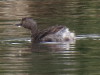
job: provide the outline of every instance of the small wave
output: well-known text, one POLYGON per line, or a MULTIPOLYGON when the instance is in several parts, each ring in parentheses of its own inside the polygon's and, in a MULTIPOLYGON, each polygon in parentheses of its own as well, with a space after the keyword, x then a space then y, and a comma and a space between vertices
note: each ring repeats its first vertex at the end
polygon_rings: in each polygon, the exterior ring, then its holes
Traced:
POLYGON ((31 40, 28 38, 19 38, 21 39, 18 38, 16 39, 10 39, 0 40, 0 43, 5 44, 14 44, 12 45, 17 44, 21 44, 26 42, 30 42, 31 40))
POLYGON ((98 34, 88 34, 84 35, 78 35, 76 36, 76 40, 84 39, 88 39, 86 38, 90 39, 88 38, 95 40, 96 39, 100 39, 100 35, 98 34))

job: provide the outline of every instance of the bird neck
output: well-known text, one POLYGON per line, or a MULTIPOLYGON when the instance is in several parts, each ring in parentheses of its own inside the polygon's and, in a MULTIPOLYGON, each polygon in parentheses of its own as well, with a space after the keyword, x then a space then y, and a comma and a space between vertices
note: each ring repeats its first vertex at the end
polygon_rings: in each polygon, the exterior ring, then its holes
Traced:
POLYGON ((37 25, 33 25, 31 28, 31 32, 33 37, 38 33, 38 30, 37 25))

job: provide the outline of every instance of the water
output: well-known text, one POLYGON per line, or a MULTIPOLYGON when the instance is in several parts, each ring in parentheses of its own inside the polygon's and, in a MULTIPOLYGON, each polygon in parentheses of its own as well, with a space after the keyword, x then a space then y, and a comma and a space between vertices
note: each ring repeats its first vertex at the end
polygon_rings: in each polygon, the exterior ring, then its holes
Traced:
POLYGON ((1 0, 0 3, 0 75, 99 75, 100 73, 99 68, 100 70, 100 45, 100 36, 99 31, 100 33, 100 29, 99 6, 99 0, 93 1, 95 0, 1 0), (31 46, 30 37, 30 31, 26 29, 15 26, 15 24, 19 23, 19 20, 24 17, 31 17, 35 19, 38 23, 41 30, 47 27, 55 25, 66 25, 70 30, 75 32, 76 36, 76 40, 64 43, 63 43, 57 42, 59 43, 54 42, 50 43, 50 42, 35 44, 31 46))

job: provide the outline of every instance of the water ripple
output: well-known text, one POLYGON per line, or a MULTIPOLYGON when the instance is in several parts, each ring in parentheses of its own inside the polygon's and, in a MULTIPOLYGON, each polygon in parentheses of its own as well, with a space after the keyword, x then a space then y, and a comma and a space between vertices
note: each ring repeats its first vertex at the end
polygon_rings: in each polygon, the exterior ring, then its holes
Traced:
POLYGON ((100 35, 98 34, 87 34, 85 35, 77 35, 76 38, 77 40, 86 39, 91 39, 95 40, 96 39, 100 40, 100 35))

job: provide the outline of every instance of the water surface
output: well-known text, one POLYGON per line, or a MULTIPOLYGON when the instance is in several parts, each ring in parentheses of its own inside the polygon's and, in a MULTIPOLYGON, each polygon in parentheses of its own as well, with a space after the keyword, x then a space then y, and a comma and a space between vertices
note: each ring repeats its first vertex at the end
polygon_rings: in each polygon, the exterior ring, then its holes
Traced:
POLYGON ((99 75, 100 73, 99 71, 100 67, 100 59, 99 61, 100 55, 100 33, 99 35, 100 30, 99 19, 100 21, 99 14, 99 0, 93 1, 95 0, 13 0, 1 0, 0 3, 0 75, 99 75), (18 28, 15 24, 19 23, 19 20, 24 17, 31 17, 37 21, 39 25, 38 25, 41 30, 54 25, 63 25, 67 26, 70 30, 75 32, 76 36, 76 40, 67 42, 65 43, 54 43, 56 42, 50 43, 51 42, 35 44, 31 46, 30 37, 31 34, 29 30, 22 28, 18 28))

